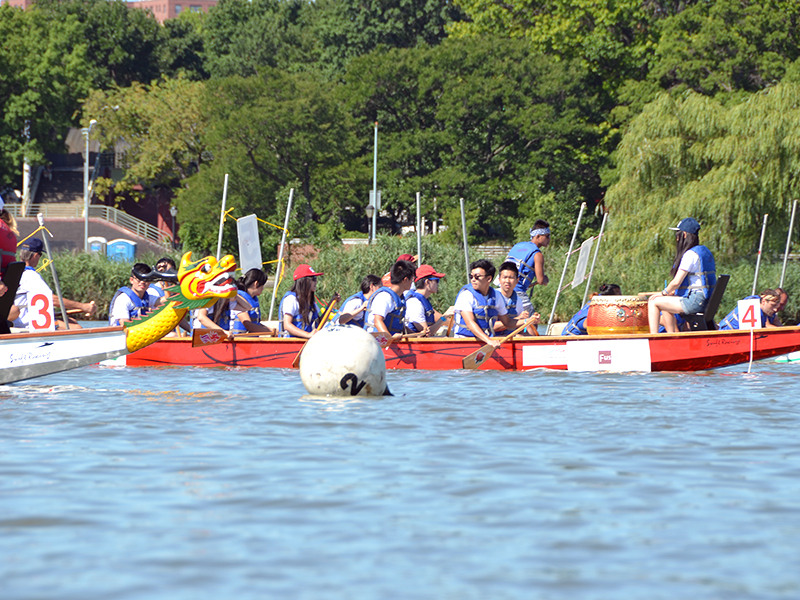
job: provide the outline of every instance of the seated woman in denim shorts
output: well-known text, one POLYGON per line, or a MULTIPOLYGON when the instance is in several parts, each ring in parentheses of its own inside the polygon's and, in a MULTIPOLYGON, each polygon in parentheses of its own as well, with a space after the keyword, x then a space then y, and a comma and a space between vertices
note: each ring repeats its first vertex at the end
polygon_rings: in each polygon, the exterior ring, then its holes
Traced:
POLYGON ((716 283, 716 273, 714 257, 709 249, 699 244, 698 233, 700 229, 699 223, 694 218, 684 218, 671 230, 676 231, 676 256, 670 274, 672 279, 667 285, 663 292, 652 295, 648 303, 648 320, 651 334, 658 333, 659 325, 663 325, 669 334, 679 331, 675 314, 692 314, 702 312, 716 283))

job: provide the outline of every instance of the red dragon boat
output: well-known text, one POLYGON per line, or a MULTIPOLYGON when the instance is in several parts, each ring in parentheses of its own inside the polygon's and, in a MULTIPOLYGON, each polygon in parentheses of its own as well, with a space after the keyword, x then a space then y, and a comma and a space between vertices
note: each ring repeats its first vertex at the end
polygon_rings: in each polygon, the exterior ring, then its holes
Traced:
MULTIPOLYGON (((638 334, 628 335, 516 337, 501 345, 480 370, 524 371, 542 368, 575 371, 640 371, 697 371, 747 363, 751 355, 751 331, 698 331, 672 334, 638 334)), ((177 366, 290 368, 304 341, 300 339, 242 337, 230 342, 192 348, 191 338, 164 338, 125 357, 127 366, 177 366)), ((446 370, 461 369, 463 359, 481 347, 481 342, 459 338, 430 338, 399 341, 384 350, 388 369, 446 370)), ((800 349, 800 326, 754 330, 752 337, 752 358, 758 360, 783 355, 800 349)))

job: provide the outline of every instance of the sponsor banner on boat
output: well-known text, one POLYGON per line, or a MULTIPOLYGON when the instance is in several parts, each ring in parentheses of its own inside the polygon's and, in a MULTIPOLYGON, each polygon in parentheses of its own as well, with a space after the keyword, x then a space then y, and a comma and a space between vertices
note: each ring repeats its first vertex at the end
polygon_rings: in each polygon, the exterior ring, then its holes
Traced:
POLYGON ((649 339, 628 339, 594 340, 582 339, 584 340, 567 341, 565 350, 567 369, 571 371, 597 371, 628 372, 632 371, 651 372, 651 363, 649 339))
POLYGON ((95 334, 62 336, 55 335, 39 337, 35 339, 13 340, 4 340, 0 348, 0 363, 5 368, 11 368, 63 360, 75 359, 81 357, 100 355, 111 352, 125 351, 126 347, 125 334, 119 330, 102 336, 95 334))
POLYGON ((566 366, 567 362, 565 353, 566 349, 566 344, 561 344, 535 345, 526 345, 522 347, 522 362, 524 368, 551 367, 561 367, 566 366))

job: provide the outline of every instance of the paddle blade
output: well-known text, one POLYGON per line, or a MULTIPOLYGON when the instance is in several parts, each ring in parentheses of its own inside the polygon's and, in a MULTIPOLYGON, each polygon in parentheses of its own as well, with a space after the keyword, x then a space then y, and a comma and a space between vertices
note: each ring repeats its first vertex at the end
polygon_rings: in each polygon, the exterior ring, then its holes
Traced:
POLYGON ((384 332, 376 331, 378 332, 372 332, 373 336, 378 343, 382 349, 389 347, 392 342, 392 336, 384 332))
POLYGON ((465 369, 475 370, 485 363, 491 356, 496 348, 492 345, 488 344, 483 346, 478 350, 464 358, 462 362, 462 367, 465 369))
POLYGON ((209 329, 197 329, 193 331, 192 340, 192 346, 193 348, 217 344, 221 343, 227 339, 227 335, 224 331, 209 329))

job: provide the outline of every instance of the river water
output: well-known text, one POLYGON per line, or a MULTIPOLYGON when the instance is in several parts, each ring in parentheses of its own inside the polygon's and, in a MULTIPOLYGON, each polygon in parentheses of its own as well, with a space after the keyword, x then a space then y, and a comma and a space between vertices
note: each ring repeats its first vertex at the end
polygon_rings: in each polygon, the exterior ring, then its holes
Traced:
POLYGON ((364 599, 520 599, 543 598, 739 599, 800 598, 800 365, 764 361, 746 375, 747 365, 694 374, 588 374, 557 372, 388 372, 393 397, 338 399, 308 398, 296 371, 257 369, 131 368, 90 367, 0 388, 0 598, 11 599, 364 599))

